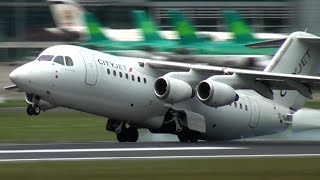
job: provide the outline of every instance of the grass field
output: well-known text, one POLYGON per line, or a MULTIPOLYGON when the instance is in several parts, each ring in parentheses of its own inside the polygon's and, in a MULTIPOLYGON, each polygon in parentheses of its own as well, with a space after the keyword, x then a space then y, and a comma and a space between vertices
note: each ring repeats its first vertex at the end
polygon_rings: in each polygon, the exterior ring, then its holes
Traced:
MULTIPOLYGON (((89 141, 101 141, 116 140, 115 133, 105 131, 106 118, 96 116, 79 112, 49 112, 43 113, 39 116, 27 116, 25 112, 14 113, 0 112, 0 143, 29 142, 69 142, 74 141, 78 142, 89 141)), ((25 107, 26 103, 24 101, 19 100, 15 101, 7 101, 6 103, 0 104, 3 107, 25 107)), ((311 108, 320 108, 320 102, 316 101, 308 101, 305 106, 311 108)))
POLYGON ((84 113, 78 112, 49 112, 43 113, 38 116, 29 116, 22 112, 17 113, 0 113, 0 142, 11 142, 9 143, 18 142, 57 142, 80 141, 98 141, 115 140, 115 134, 105 130, 106 118, 96 116, 84 113))
POLYGON ((144 160, 120 160, 98 161, 84 161, 50 162, 22 162, 0 163, 0 171, 1 179, 29 179, 64 180, 75 179, 79 180, 118 179, 168 179, 183 180, 194 179, 243 180, 253 179, 266 180, 292 180, 319 179, 320 175, 319 167, 320 165, 320 157, 311 157, 309 158, 255 158, 211 159, 198 159, 144 160))

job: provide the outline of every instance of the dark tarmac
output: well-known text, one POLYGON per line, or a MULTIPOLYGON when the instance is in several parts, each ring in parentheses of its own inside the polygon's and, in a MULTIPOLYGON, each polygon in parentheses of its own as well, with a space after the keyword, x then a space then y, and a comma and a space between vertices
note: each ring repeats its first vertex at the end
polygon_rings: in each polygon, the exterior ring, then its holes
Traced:
POLYGON ((230 142, 205 142, 191 143, 169 142, 147 142, 129 143, 107 142, 70 143, 50 143, 28 144, 0 144, 0 162, 17 161, 47 161, 70 160, 101 160, 124 159, 156 159, 187 158, 233 158, 256 157, 261 157, 265 158, 270 157, 297 157, 320 156, 320 142, 288 142, 266 141, 232 141, 230 142))

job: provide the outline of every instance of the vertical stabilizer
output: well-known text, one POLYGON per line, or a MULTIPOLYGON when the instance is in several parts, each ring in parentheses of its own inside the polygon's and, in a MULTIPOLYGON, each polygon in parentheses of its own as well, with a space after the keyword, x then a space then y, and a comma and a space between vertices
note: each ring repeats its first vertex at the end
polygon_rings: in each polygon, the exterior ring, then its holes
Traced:
POLYGON ((185 17, 181 11, 175 10, 171 10, 173 11, 170 11, 172 23, 173 26, 175 31, 177 32, 180 38, 180 43, 185 44, 197 42, 204 40, 200 38, 196 35, 196 29, 189 20, 185 17))
MULTIPOLYGON (((264 71, 271 72, 291 74, 308 75, 317 75, 318 73, 317 68, 318 70, 320 59, 320 37, 308 33, 302 32, 295 32, 290 35, 273 58, 269 64, 264 71)), ((301 108, 304 104, 306 98, 294 90, 275 90, 274 93, 275 99, 279 103, 294 110, 301 108)), ((298 83, 287 81, 288 85, 297 87, 298 86, 302 86, 308 88, 303 84, 296 84, 298 83)))
POLYGON ((246 23, 244 19, 240 17, 238 13, 236 11, 228 10, 229 11, 224 11, 224 15, 228 29, 228 31, 232 33, 236 42, 242 43, 246 43, 256 41, 256 40, 252 35, 253 32, 252 31, 248 24, 246 23))
POLYGON ((85 10, 78 4, 74 1, 72 0, 46 0, 49 4, 52 15, 55 22, 56 26, 62 30, 68 31, 71 32, 77 32, 82 31, 85 29, 85 25, 84 18, 83 18, 85 10))
POLYGON ((87 41, 97 42, 98 41, 105 41, 109 40, 104 34, 102 31, 102 28, 100 24, 92 13, 88 12, 85 13, 85 18, 87 26, 88 32, 88 39, 87 41))
POLYGON ((161 35, 160 37, 158 29, 155 23, 151 18, 150 16, 148 17, 145 12, 146 11, 138 10, 134 10, 133 13, 134 19, 137 27, 140 28, 141 31, 145 41, 155 41, 162 40, 161 35))

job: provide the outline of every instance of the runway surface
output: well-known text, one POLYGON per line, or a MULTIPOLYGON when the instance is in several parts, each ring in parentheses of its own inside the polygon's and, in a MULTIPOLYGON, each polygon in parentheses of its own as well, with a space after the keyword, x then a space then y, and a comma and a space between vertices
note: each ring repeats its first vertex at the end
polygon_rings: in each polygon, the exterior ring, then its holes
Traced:
POLYGON ((316 142, 277 142, 241 141, 231 142, 208 142, 190 143, 168 142, 147 142, 129 143, 107 142, 77 143, 61 143, 27 144, 0 144, 0 162, 21 161, 47 161, 70 160, 101 160, 124 159, 154 159, 189 158, 220 158, 263 157, 295 157, 320 156, 320 143, 316 142))

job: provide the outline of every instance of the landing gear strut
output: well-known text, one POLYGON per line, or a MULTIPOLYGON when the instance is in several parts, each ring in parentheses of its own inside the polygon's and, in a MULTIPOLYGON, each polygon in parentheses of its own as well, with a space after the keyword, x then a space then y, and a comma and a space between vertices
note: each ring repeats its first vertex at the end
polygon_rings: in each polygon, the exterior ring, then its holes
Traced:
POLYGON ((187 127, 187 125, 184 120, 185 118, 185 116, 180 113, 179 112, 172 109, 171 110, 170 108, 169 113, 171 113, 172 117, 171 121, 174 121, 175 125, 175 131, 177 135, 180 142, 196 142, 198 141, 200 137, 200 133, 196 131, 192 130, 187 127))
POLYGON ((115 119, 109 119, 106 126, 106 130, 114 132, 117 134, 117 138, 119 142, 137 142, 139 135, 137 128, 135 128, 131 126, 128 128, 126 127, 126 123, 121 121, 113 120, 115 119))

